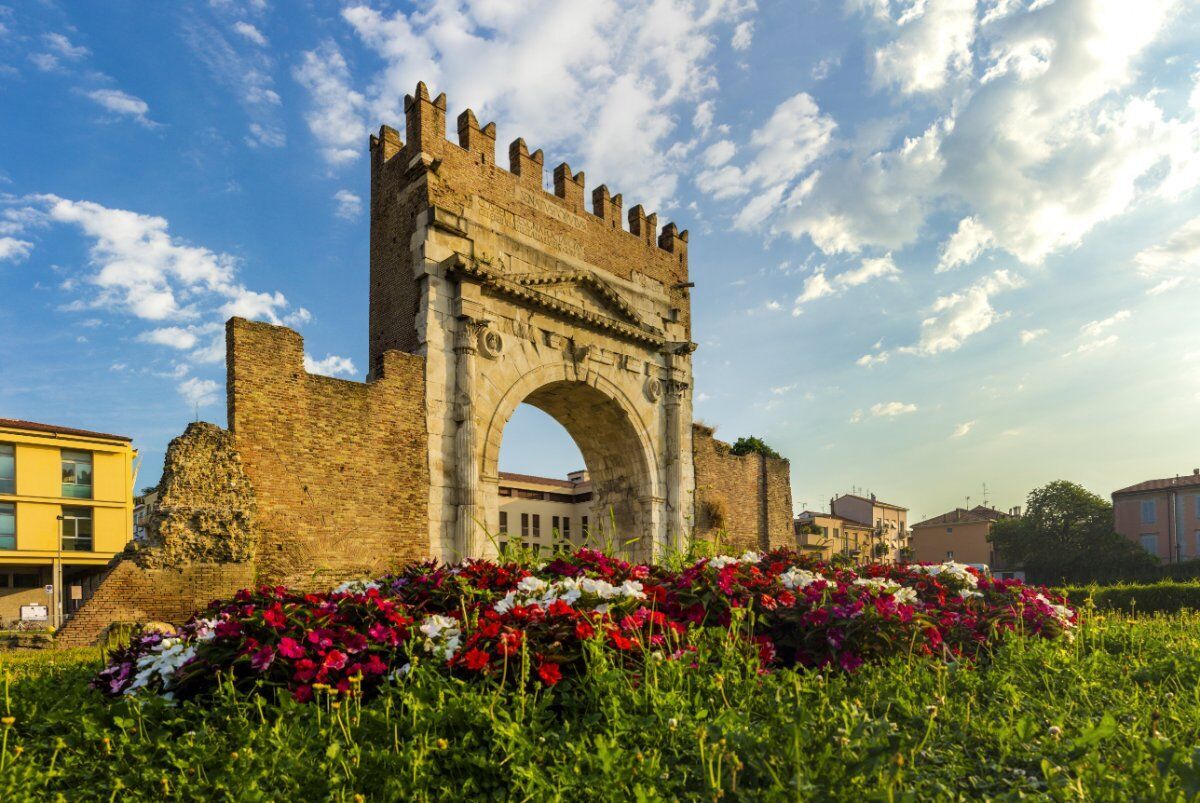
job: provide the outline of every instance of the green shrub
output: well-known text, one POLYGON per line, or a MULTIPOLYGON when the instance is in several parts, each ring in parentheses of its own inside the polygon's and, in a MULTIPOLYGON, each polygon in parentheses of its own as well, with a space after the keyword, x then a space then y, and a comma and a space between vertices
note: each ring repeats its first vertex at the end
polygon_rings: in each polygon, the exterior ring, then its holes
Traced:
POLYGON ((1098 610, 1109 610, 1127 613, 1172 613, 1191 610, 1200 610, 1200 583, 1195 582, 1185 583, 1168 581, 1150 584, 1132 584, 1105 586, 1094 585, 1066 587, 1058 590, 1076 607, 1084 606, 1089 599, 1098 610))

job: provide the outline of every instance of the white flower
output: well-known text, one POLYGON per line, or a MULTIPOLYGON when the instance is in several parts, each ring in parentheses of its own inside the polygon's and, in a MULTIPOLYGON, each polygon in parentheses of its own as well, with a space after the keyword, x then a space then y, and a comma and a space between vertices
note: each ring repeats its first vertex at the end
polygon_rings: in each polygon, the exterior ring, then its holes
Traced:
POLYGON ((877 592, 884 591, 893 591, 900 588, 900 585, 894 581, 884 578, 859 578, 853 581, 853 585, 868 587, 877 592))
POLYGON ((727 566, 739 563, 739 559, 726 555, 720 555, 712 558, 708 561, 708 566, 715 569, 719 570, 727 566))
POLYGON ((981 592, 968 589, 964 589, 959 592, 961 599, 980 598, 984 596, 981 592))
POLYGON ((895 591, 892 595, 897 604, 912 604, 917 600, 918 596, 916 589, 901 587, 895 591))
POLYGON ((818 581, 827 581, 824 576, 793 566, 779 576, 781 582, 787 589, 802 589, 818 581))
POLYGON ((535 593, 545 590, 547 586, 547 582, 539 578, 532 576, 527 576, 517 583, 517 590, 527 593, 535 593))
POLYGON ((424 644, 425 651, 444 661, 450 660, 457 652, 461 643, 461 632, 457 620, 439 615, 431 615, 425 619, 419 629, 426 637, 424 644))
POLYGON ((762 556, 758 553, 749 549, 739 558, 739 562, 746 563, 757 563, 762 560, 762 556))
POLYGON ((333 589, 333 593, 344 593, 363 594, 370 590, 380 588, 380 583, 373 581, 357 580, 353 580, 342 583, 333 589))

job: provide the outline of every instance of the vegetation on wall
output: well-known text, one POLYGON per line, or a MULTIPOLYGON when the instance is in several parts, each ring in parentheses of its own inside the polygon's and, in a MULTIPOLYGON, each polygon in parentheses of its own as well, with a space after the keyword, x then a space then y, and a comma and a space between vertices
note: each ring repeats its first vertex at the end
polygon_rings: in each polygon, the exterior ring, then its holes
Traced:
POLYGON ((756 436, 751 436, 747 437, 743 436, 738 438, 731 448, 731 453, 740 456, 751 454, 761 454, 771 458, 784 459, 781 454, 774 449, 760 438, 756 436))

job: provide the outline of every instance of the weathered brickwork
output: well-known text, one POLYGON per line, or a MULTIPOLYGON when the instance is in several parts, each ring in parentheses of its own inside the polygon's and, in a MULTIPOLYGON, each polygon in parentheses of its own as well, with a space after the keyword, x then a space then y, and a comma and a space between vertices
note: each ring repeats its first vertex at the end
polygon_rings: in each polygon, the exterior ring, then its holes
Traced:
POLYGON ((309 374, 303 367, 303 339, 290 329, 233 318, 227 325, 227 397, 229 426, 258 501, 257 575, 260 581, 318 588, 329 584, 323 575, 372 574, 428 555, 428 449, 425 425, 423 359, 395 351, 386 353, 372 381, 365 384, 309 374))
POLYGON ((179 625, 188 620, 192 614, 214 600, 229 598, 240 589, 254 585, 254 569, 251 563, 197 563, 180 568, 144 569, 130 561, 117 558, 95 593, 56 634, 55 646, 61 648, 96 644, 113 623, 163 622, 179 625))
POLYGON ((693 439, 697 507, 696 537, 701 540, 718 541, 725 551, 794 547, 789 465, 787 461, 758 454, 732 455, 730 445, 713 437, 714 429, 698 424, 693 424, 693 439))
POLYGON ((195 563, 249 562, 253 560, 257 543, 255 495, 229 432, 208 422, 194 422, 168 446, 156 505, 150 517, 146 543, 132 545, 126 556, 145 568, 179 567, 195 563))

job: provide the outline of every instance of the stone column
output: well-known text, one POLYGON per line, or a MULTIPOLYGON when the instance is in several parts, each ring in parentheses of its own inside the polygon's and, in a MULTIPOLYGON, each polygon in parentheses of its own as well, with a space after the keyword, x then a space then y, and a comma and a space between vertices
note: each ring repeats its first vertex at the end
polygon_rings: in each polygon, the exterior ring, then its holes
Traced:
POLYGON ((461 315, 455 343, 456 367, 454 410, 453 416, 456 423, 454 451, 456 495, 456 547, 462 557, 473 557, 481 554, 481 544, 476 536, 483 511, 479 495, 479 467, 476 455, 475 388, 477 344, 479 335, 488 325, 487 321, 461 315))
POLYGON ((664 396, 666 437, 665 444, 667 474, 666 483, 666 519, 664 523, 664 542, 660 546, 660 551, 668 551, 681 547, 685 535, 686 519, 683 465, 684 422, 682 412, 683 401, 689 384, 680 380, 671 379, 665 382, 664 396))

